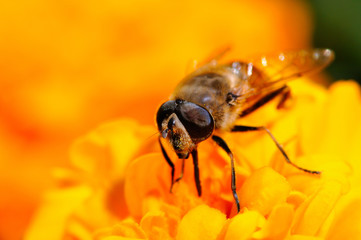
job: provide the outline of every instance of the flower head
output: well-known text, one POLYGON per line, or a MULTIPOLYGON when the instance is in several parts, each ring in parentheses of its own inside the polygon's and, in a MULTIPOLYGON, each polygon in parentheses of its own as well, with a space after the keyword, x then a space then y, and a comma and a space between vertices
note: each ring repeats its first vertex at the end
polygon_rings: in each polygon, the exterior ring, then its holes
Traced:
MULTIPOLYGON (((213 49, 230 44, 234 47, 230 55, 235 59, 245 58, 254 54, 293 49, 309 48, 312 30, 309 7, 305 1, 220 1, 216 0, 186 1, 64 1, 50 0, 18 1, 4 1, 0 9, 1 21, 0 92, 0 177, 0 239, 22 239, 27 225, 26 239, 51 239, 72 238, 81 239, 154 238, 187 238, 187 229, 192 229, 194 236, 230 238, 238 234, 238 228, 260 239, 266 231, 253 235, 261 229, 274 229, 272 224, 265 228, 263 223, 276 219, 273 210, 285 202, 291 205, 294 211, 320 187, 320 179, 302 174, 287 165, 268 137, 261 133, 229 134, 223 135, 236 157, 237 189, 239 194, 246 192, 242 204, 242 214, 235 216, 234 204, 230 190, 230 170, 228 158, 209 141, 200 145, 201 178, 204 189, 202 199, 196 196, 192 173, 192 164, 187 160, 185 178, 175 185, 173 194, 169 194, 169 169, 159 152, 159 147, 152 136, 156 131, 152 125, 156 105, 168 96, 171 87, 182 77, 190 58, 202 58, 213 49), (70 151, 71 161, 67 161, 69 143, 95 125, 116 116, 122 116, 121 120, 104 124, 76 141, 70 151), (267 191, 249 195, 246 186, 256 186, 267 191), (195 229, 204 216, 212 218, 199 229, 195 229), (129 169, 145 174, 143 179, 129 169), (51 170, 56 184, 52 189, 51 170), (268 190, 268 180, 276 184, 268 190), (263 181, 254 181, 264 174, 263 181), (52 171, 55 165, 64 167, 52 171)), ((335 216, 335 221, 327 220, 331 230, 327 234, 335 239, 340 236, 357 236, 357 228, 350 228, 359 218, 359 197, 357 189, 360 173, 358 163, 360 135, 356 127, 359 121, 358 94, 351 83, 346 87, 335 87, 327 94, 315 87, 312 92, 301 84, 293 89, 304 95, 303 100, 315 101, 302 108, 289 108, 291 112, 267 110, 266 114, 256 113, 243 120, 253 124, 267 124, 296 163, 311 169, 324 170, 323 176, 341 183, 343 196, 335 205, 330 216, 335 216), (336 231, 334 226, 343 226, 344 232, 336 231), (350 166, 338 164, 340 158, 350 166), (349 176, 349 167, 353 174, 349 176)), ((281 229, 281 236, 289 224, 281 229)), ((177 162, 178 171, 182 163, 177 162)))
POLYGON ((200 59, 214 49, 229 44, 234 46, 233 57, 242 58, 258 52, 263 53, 287 49, 309 48, 312 29, 309 7, 304 1, 220 1, 216 0, 154 1, 139 0, 133 1, 69 1, 47 0, 19 1, 15 0, 1 3, 0 40, 0 177, 0 239, 20 239, 36 209, 40 205, 43 191, 52 185, 50 170, 55 166, 67 166, 68 148, 73 140, 99 123, 115 117, 124 116, 136 119, 142 123, 152 124, 154 111, 153 107, 168 96, 170 88, 183 76, 187 65, 193 58, 200 59))
MULTIPOLYGON (((241 211, 237 213, 231 191, 231 171, 228 156, 211 141, 205 141, 199 145, 199 162, 203 195, 198 197, 194 181, 192 163, 186 161, 184 178, 173 186, 173 193, 169 193, 170 183, 170 169, 162 155, 155 136, 150 137, 157 130, 152 126, 141 125, 131 120, 120 120, 104 124, 75 142, 71 150, 72 169, 58 169, 54 172, 59 186, 46 194, 44 203, 27 234, 26 239, 43 239, 47 236, 56 239, 66 238, 79 239, 207 239, 339 239, 360 237, 361 210, 358 204, 361 200, 358 156, 361 139, 361 130, 357 123, 361 115, 361 105, 359 87, 353 81, 337 82, 328 90, 309 82, 300 80, 292 83, 293 97, 290 108, 276 111, 273 102, 241 121, 267 125, 296 164, 309 169, 322 171, 321 176, 310 175, 295 168, 287 163, 272 141, 264 132, 226 133, 222 135, 234 152, 236 163, 237 191, 240 197, 241 211), (44 230, 44 226, 50 222, 52 227, 44 230)), ((171 153, 172 160, 176 162, 176 175, 180 174, 181 162, 171 153)))

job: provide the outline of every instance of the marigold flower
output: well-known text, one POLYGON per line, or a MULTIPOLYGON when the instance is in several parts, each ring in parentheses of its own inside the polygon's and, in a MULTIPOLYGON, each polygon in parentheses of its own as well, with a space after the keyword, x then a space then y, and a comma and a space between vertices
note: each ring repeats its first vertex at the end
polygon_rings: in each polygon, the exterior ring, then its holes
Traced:
MULTIPOLYGON (((181 229, 186 230, 197 211, 193 206, 209 206, 200 209, 201 213, 211 212, 215 222, 233 217, 233 201, 229 191, 229 164, 224 155, 208 143, 202 144, 203 165, 212 164, 201 169, 203 187, 209 188, 201 199, 195 196, 192 176, 175 186, 174 196, 165 192, 169 185, 169 170, 159 157, 159 147, 151 140, 146 144, 144 139, 156 132, 154 128, 144 124, 152 124, 155 105, 169 94, 169 86, 175 85, 183 75, 190 58, 202 58, 213 49, 230 43, 234 47, 230 57, 243 58, 258 53, 264 53, 287 49, 309 48, 313 26, 309 7, 305 1, 250 1, 246 0, 230 1, 207 0, 193 1, 68 1, 46 0, 18 1, 4 1, 0 9, 1 52, 0 61, 0 164, 0 239, 23 239, 25 227, 31 223, 26 235, 28 239, 54 239, 72 236, 79 239, 101 238, 117 238, 186 237, 185 232, 181 235, 181 229), (101 121, 123 115, 139 120, 142 125, 134 120, 124 120, 104 125, 76 142, 71 151, 71 163, 66 162, 69 142, 101 121), (146 184, 131 183, 132 174, 127 168, 144 172, 146 184), (50 169, 58 165, 69 168, 53 170, 58 186, 41 197, 44 190, 51 187, 50 169), (142 161, 152 167, 151 173, 143 169, 142 161), (162 171, 161 177, 146 177, 162 171), (129 163, 139 156, 141 160, 129 163), (39 205, 39 211, 30 219, 39 205), (154 156, 144 154, 154 152, 154 156), (148 189, 152 194, 144 193, 148 189)), ((329 231, 330 236, 355 236, 358 230, 348 228, 360 218, 357 185, 360 174, 357 161, 359 136, 351 127, 342 132, 339 123, 351 126, 358 121, 341 122, 330 121, 338 113, 358 112, 354 99, 349 97, 348 107, 319 113, 320 105, 308 106, 309 110, 287 114, 271 110, 264 114, 256 114, 247 119, 254 124, 261 120, 270 125, 290 153, 298 149, 293 140, 296 135, 304 140, 298 142, 306 154, 304 158, 296 154, 298 162, 307 165, 320 155, 333 153, 326 158, 336 162, 330 168, 343 170, 327 174, 342 184, 342 193, 347 193, 347 167, 337 164, 338 155, 348 153, 342 158, 353 159, 350 191, 335 205, 336 213, 349 216, 345 222, 337 218, 332 224, 345 226, 346 232, 329 231), (302 116, 302 126, 292 120, 302 116), (322 116, 329 125, 329 129, 319 120, 322 116), (316 132, 318 137, 324 136, 322 141, 314 141, 316 132), (337 135, 342 141, 332 141, 337 135)), ((266 194, 280 193, 287 195, 287 183, 291 189, 285 201, 293 206, 300 206, 313 191, 301 184, 305 178, 317 188, 317 182, 311 177, 293 177, 283 175, 295 170, 286 167, 269 139, 264 134, 225 135, 237 157, 238 192, 246 190, 242 182, 265 189, 267 181, 254 181, 264 170, 266 178, 279 183, 266 194), (260 169, 265 166, 272 167, 279 175, 269 169, 260 169)), ((244 212, 231 223, 227 219, 218 236, 233 238, 241 228, 249 236, 260 229, 260 212, 269 212, 266 219, 272 223, 289 219, 275 213, 280 211, 288 214, 290 206, 278 207, 285 197, 268 199, 260 192, 256 192, 257 200, 250 196, 244 200, 244 212)), ((277 234, 270 223, 260 234, 273 228, 272 236, 281 236, 286 232, 282 227, 277 234)), ((323 94, 316 94, 315 101, 322 105, 323 94)), ((187 175, 192 172, 191 164, 187 163, 187 175)), ((344 103, 336 99, 344 94, 339 92, 333 101, 344 103)), ((219 226, 209 233, 215 235, 219 226)), ((303 88, 307 97, 309 88, 303 88)), ((203 232, 198 231, 199 235, 206 236, 203 232)), ((355 119, 349 115, 346 119, 355 119)))
POLYGON ((237 58, 259 53, 264 53, 287 49, 302 49, 310 46, 312 27, 309 6, 303 1, 278 0, 274 1, 221 1, 217 0, 151 1, 144 0, 128 1, 101 1, 16 0, 2 2, 0 10, 0 53, 0 177, 0 239, 18 239, 22 237, 33 213, 40 203, 42 192, 51 186, 50 170, 55 166, 65 166, 69 145, 77 137, 105 120, 120 116, 132 117, 144 123, 152 124, 154 111, 151 107, 167 96, 170 88, 182 77, 191 58, 201 59, 212 50, 227 44, 234 45, 232 55, 237 58))
MULTIPOLYGON (((276 110, 271 103, 241 121, 267 125, 281 143, 294 162, 301 166, 322 171, 321 177, 299 171, 285 162, 283 157, 265 133, 226 133, 224 137, 234 152, 236 159, 237 189, 240 198, 241 212, 237 214, 230 188, 230 166, 227 156, 210 141, 202 142, 199 147, 201 180, 204 190, 202 197, 198 197, 194 183, 192 163, 186 162, 184 179, 174 185, 173 193, 169 193, 170 181, 170 170, 162 156, 155 136, 150 137, 157 130, 152 126, 141 125, 132 120, 124 119, 104 124, 76 141, 71 150, 71 162, 73 167, 69 169, 56 169, 54 173, 58 186, 46 194, 43 203, 24 239, 92 239, 103 240, 126 239, 215 239, 219 240, 238 239, 276 239, 299 240, 322 239, 360 239, 361 207, 359 148, 361 141, 361 127, 357 124, 361 118, 360 87, 353 81, 341 81, 334 84, 328 90, 306 80, 291 82, 293 97, 287 109, 276 110)), ((179 171, 181 162, 177 160, 176 164, 179 171)))

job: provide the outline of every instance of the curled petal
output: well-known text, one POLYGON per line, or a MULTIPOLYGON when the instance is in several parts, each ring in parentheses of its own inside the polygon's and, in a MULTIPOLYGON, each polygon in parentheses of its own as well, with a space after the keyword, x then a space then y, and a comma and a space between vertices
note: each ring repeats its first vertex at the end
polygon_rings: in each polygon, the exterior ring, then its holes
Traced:
POLYGON ((229 219, 229 223, 225 225, 225 229, 223 230, 225 233, 223 238, 220 239, 225 240, 234 240, 232 239, 244 240, 249 239, 255 231, 263 219, 262 215, 256 211, 246 211, 243 213, 238 214, 230 220, 229 219))
POLYGON ((180 221, 179 210, 172 206, 164 205, 160 208, 164 211, 151 211, 146 214, 142 219, 140 223, 141 227, 147 235, 150 240, 163 239, 173 239, 176 235, 177 228, 180 221))
POLYGON ((317 193, 312 196, 297 209, 294 223, 292 233, 304 235, 316 236, 316 235, 331 212, 342 193, 342 188, 341 184, 335 181, 329 181, 324 183, 317 193))
POLYGON ((161 155, 162 154, 151 154, 145 155, 133 161, 128 167, 125 178, 125 200, 131 214, 136 217, 140 217, 150 209, 153 206, 158 204, 158 198, 164 198, 163 194, 169 194, 169 190, 168 186, 170 183, 170 179, 169 168, 166 172, 166 164, 161 155), (148 209, 142 209, 146 199, 150 206, 148 209), (150 199, 146 198, 150 195, 150 199))
POLYGON ((361 237, 361 197, 356 198, 356 199, 349 201, 347 205, 338 215, 331 227, 327 237, 328 240, 356 239, 355 236, 361 237))
POLYGON ((148 126, 139 126, 135 121, 123 119, 125 120, 116 121, 103 124, 93 131, 75 141, 71 149, 70 154, 73 165, 87 173, 97 176, 97 179, 107 180, 118 179, 124 176, 125 168, 131 159, 139 150, 145 139, 152 135, 154 129, 148 126))
POLYGON ((165 213, 160 211, 155 211, 157 212, 149 212, 143 217, 141 223, 140 221, 140 225, 147 235, 150 240, 162 239, 169 240, 171 239, 168 229, 169 228, 167 218, 165 215, 165 213))
POLYGON ((295 208, 298 208, 300 204, 304 202, 306 198, 305 194, 302 193, 298 191, 291 191, 287 199, 287 203, 289 203, 295 206, 295 208))
POLYGON ((259 239, 272 239, 276 240, 280 239, 284 239, 287 235, 292 223, 294 213, 293 208, 291 205, 287 204, 282 204, 274 207, 262 229, 254 234, 252 238, 259 239))
POLYGON ((94 239, 97 240, 130 240, 147 239, 146 235, 139 225, 137 223, 130 219, 126 220, 125 220, 118 224, 114 226, 101 229, 97 231, 94 235, 94 239))

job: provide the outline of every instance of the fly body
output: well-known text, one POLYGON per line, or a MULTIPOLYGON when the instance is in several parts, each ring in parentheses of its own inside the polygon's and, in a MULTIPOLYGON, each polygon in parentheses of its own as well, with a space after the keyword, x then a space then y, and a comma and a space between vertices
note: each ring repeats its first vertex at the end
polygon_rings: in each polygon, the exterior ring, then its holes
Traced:
POLYGON ((233 154, 223 139, 219 136, 214 134, 215 130, 238 132, 263 130, 270 136, 289 164, 303 171, 314 174, 320 174, 320 172, 302 168, 291 162, 286 153, 268 129, 263 126, 247 126, 235 125, 236 120, 249 114, 258 109, 277 96, 281 96, 280 107, 290 95, 290 90, 286 84, 289 80, 301 77, 319 71, 328 65, 334 58, 333 50, 325 49, 315 49, 281 53, 276 55, 260 58, 250 62, 240 61, 233 61, 226 63, 219 63, 217 57, 222 56, 224 52, 203 65, 182 80, 176 88, 168 101, 162 104, 157 113, 156 117, 159 133, 159 141, 163 155, 171 168, 171 191, 174 183, 181 178, 174 180, 174 165, 162 144, 162 138, 167 141, 180 159, 187 159, 191 154, 193 159, 195 181, 199 197, 202 192, 199 176, 197 145, 210 137, 230 156, 232 173, 231 189, 239 212, 240 207, 236 190, 236 183, 233 154))

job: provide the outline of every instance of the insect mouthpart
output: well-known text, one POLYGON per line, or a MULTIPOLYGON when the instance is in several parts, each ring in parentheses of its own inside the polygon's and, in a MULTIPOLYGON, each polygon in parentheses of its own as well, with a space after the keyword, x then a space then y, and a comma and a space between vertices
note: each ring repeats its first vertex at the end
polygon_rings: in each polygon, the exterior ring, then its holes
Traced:
MULTIPOLYGON (((168 122, 167 127, 166 129, 165 127, 165 129, 161 131, 161 135, 163 138, 167 138, 167 137, 170 132, 172 133, 173 131, 173 127, 175 126, 176 122, 174 118, 175 117, 171 117, 168 122)), ((163 123, 162 124, 163 126, 163 123)))
POLYGON ((187 153, 177 153, 178 158, 181 159, 188 159, 189 157, 189 152, 187 153))
POLYGON ((196 145, 188 133, 186 129, 175 113, 174 113, 170 115, 168 119, 166 119, 162 122, 161 129, 161 136, 166 139, 167 139, 169 143, 179 158, 184 159, 188 158, 190 152, 194 149, 196 145))
POLYGON ((176 122, 176 121, 174 117, 171 117, 168 122, 167 127, 167 128, 169 131, 173 131, 174 126, 175 128, 176 122))

